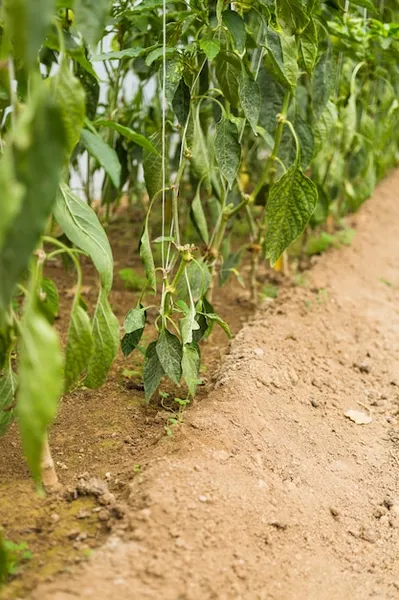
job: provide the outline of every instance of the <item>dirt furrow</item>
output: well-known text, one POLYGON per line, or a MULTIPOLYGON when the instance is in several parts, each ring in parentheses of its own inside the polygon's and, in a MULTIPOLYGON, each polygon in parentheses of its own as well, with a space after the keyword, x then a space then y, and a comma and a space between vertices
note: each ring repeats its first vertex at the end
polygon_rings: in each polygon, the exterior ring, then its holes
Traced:
POLYGON ((358 231, 351 247, 332 251, 318 260, 306 284, 286 291, 282 301, 267 303, 238 335, 220 369, 211 395, 186 412, 184 423, 171 438, 164 437, 151 451, 130 486, 127 517, 120 532, 83 567, 35 590, 31 600, 121 599, 206 600, 386 600, 399 598, 399 364, 398 360, 399 340, 399 171, 382 183, 356 218, 358 231), (349 409, 359 411, 372 422, 360 426, 343 415, 349 409))

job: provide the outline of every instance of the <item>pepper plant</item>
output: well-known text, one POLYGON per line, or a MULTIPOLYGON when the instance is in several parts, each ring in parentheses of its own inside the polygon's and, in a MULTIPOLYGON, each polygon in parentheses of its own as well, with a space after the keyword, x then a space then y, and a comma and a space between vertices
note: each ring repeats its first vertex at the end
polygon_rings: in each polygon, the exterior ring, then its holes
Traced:
POLYGON ((36 480, 57 484, 46 435, 61 396, 83 381, 88 388, 102 385, 119 347, 119 326, 109 302, 113 273, 112 252, 104 229, 123 197, 147 210, 140 237, 132 240, 132 252, 138 245, 147 281, 138 302, 126 316, 121 346, 127 357, 141 344, 148 308, 157 306, 156 337, 145 350, 144 371, 145 396, 149 402, 165 376, 178 386, 183 380, 191 397, 196 393, 201 363, 200 342, 218 325, 230 336, 230 329, 212 307, 213 294, 233 275, 241 284, 240 262, 249 255, 251 300, 258 301, 258 269, 265 260, 277 267, 301 235, 303 247, 310 229, 335 226, 344 214, 355 209, 372 193, 377 181, 395 165, 398 147, 398 8, 393 0, 377 3, 370 0, 248 0, 232 3, 221 0, 160 1, 156 0, 3 0, 1 5, 0 72, 1 149, 0 168, 0 434, 17 418, 28 463, 36 480), (59 311, 56 285, 46 277, 46 264, 65 254, 74 266, 77 282, 64 349, 52 324, 59 311), (99 274, 99 292, 94 314, 89 314, 81 296, 82 282, 81 253, 90 256, 99 274), (79 173, 83 195, 71 190, 71 173, 79 173), (101 179, 100 199, 105 211, 95 214, 96 184, 101 179), (237 227, 246 232, 245 242, 237 242, 237 227))

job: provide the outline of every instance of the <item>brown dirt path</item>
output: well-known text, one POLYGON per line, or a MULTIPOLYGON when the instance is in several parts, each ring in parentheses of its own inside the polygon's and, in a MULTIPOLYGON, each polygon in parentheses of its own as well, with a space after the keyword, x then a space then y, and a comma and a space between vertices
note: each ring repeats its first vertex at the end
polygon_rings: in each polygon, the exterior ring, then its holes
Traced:
POLYGON ((374 197, 357 216, 357 234, 351 247, 332 251, 320 259, 312 272, 310 285, 287 292, 283 302, 268 302, 236 338, 209 397, 187 412, 184 424, 171 439, 164 437, 152 450, 130 487, 128 516, 119 535, 114 535, 104 549, 96 553, 85 567, 39 588, 30 598, 37 600, 111 599, 116 600, 239 600, 387 600, 399 598, 399 302, 399 171, 379 186, 374 197), (348 408, 371 414, 372 423, 358 426, 343 415, 348 408))

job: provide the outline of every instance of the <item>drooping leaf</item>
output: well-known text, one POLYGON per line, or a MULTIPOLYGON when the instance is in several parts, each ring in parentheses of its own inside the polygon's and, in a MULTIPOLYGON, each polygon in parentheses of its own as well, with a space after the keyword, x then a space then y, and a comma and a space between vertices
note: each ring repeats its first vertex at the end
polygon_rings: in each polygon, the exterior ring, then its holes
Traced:
POLYGON ((337 111, 335 106, 330 100, 327 104, 325 109, 316 122, 313 129, 314 142, 315 144, 314 153, 316 156, 323 147, 326 141, 328 140, 330 133, 336 122, 338 117, 337 111))
POLYGON ((159 151, 149 139, 142 135, 125 126, 113 121, 102 119, 96 120, 96 125, 106 127, 118 132, 122 136, 131 141, 132 141, 146 150, 150 153, 157 155, 159 155, 159 151))
POLYGON ((199 382, 200 366, 201 359, 199 346, 195 343, 194 343, 184 345, 183 349, 182 364, 182 374, 192 397, 195 397, 197 386, 199 382))
POLYGON ((282 253, 303 231, 317 204, 317 189, 314 183, 304 175, 298 165, 294 164, 288 170, 271 188, 266 206, 267 225, 266 238, 266 257, 270 259, 273 266, 282 253))
POLYGON ((72 310, 68 332, 65 356, 65 392, 68 392, 77 382, 79 378, 87 368, 93 352, 94 344, 90 319, 86 311, 76 301, 72 310))
POLYGON ((61 110, 64 126, 67 134, 68 148, 70 154, 79 140, 84 122, 85 112, 85 93, 78 79, 73 75, 68 66, 68 62, 64 60, 58 73, 50 79, 50 83, 53 94, 61 110))
POLYGON ((17 386, 17 379, 12 369, 10 357, 8 353, 6 360, 5 368, 2 374, 0 372, 0 437, 4 434, 15 418, 15 410, 14 403, 17 386))
POLYGON ((190 214, 193 221, 204 243, 208 245, 209 241, 209 235, 207 222, 201 200, 201 196, 200 191, 201 185, 199 184, 193 201, 191 205, 191 210, 190 214))
POLYGON ((43 278, 40 284, 40 294, 39 303, 40 309, 44 312, 48 319, 51 325, 54 321, 58 317, 59 313, 59 297, 57 288, 55 284, 51 279, 47 278, 43 278))
POLYGON ((16 124, 15 132, 7 142, 5 153, 0 161, 0 214, 8 214, 8 225, 2 236, 3 242, 0 246, 0 322, 11 298, 16 284, 26 267, 44 229, 54 202, 66 154, 66 137, 60 111, 45 85, 39 84, 16 124), (16 197, 8 195, 13 182, 17 183, 19 206, 10 219, 10 211, 6 208, 16 197), (13 172, 4 172, 2 168, 4 159, 15 166, 13 172))
POLYGON ((313 109, 316 119, 320 116, 324 110, 329 100, 334 83, 334 73, 332 59, 332 54, 330 50, 322 54, 314 69, 312 80, 312 97, 313 109))
POLYGON ((92 334, 94 342, 93 352, 88 366, 87 375, 85 381, 86 386, 94 389, 100 387, 105 381, 109 370, 117 353, 119 346, 119 324, 117 319, 110 307, 107 295, 103 289, 99 296, 92 322, 92 334))
POLYGON ((148 220, 149 212, 147 214, 142 235, 140 239, 140 243, 139 247, 140 257, 143 263, 144 268, 146 277, 151 288, 156 292, 156 274, 154 260, 152 252, 148 229, 149 225, 148 220))
POLYGON ((302 61, 307 73, 311 75, 315 66, 317 58, 318 50, 318 38, 317 29, 315 23, 312 18, 301 35, 299 42, 299 47, 302 61))
POLYGON ((342 150, 344 154, 349 151, 355 136, 357 127, 357 118, 356 97, 353 92, 349 97, 347 104, 343 109, 342 114, 342 150))
POLYGON ((276 5, 278 22, 282 28, 287 30, 291 33, 299 32, 305 28, 309 21, 309 17, 305 11, 303 4, 300 0, 277 0, 276 5))
POLYGON ((5 27, 12 39, 15 56, 23 62, 27 68, 31 67, 38 62, 38 56, 39 50, 42 44, 48 27, 54 14, 56 5, 55 0, 41 0, 40 3, 29 0, 4 0, 4 7, 5 27))
POLYGON ((101 38, 106 24, 107 17, 109 13, 111 5, 111 0, 75 0, 74 4, 74 8, 76 19, 75 23, 77 28, 82 34, 86 42, 94 49, 101 38))
POLYGON ((240 54, 244 53, 246 42, 246 36, 245 23, 244 21, 237 12, 230 10, 225 10, 222 14, 223 23, 228 29, 232 37, 235 47, 240 54))
POLYGON ((120 60, 126 58, 137 58, 145 50, 140 47, 133 47, 131 48, 125 48, 122 50, 116 51, 112 51, 104 53, 96 54, 91 57, 91 61, 94 62, 109 60, 120 60))
POLYGON ((81 139, 86 149, 98 162, 108 175, 115 187, 119 187, 120 183, 121 167, 118 156, 113 148, 108 145, 101 137, 100 135, 84 128, 81 133, 81 139))
POLYGON ((241 147, 238 140, 238 135, 236 126, 224 117, 216 124, 215 145, 215 154, 221 172, 231 188, 235 180, 239 168, 241 157, 241 147))
POLYGON ((165 96, 168 102, 172 103, 175 93, 179 85, 183 75, 184 67, 184 63, 178 58, 170 58, 166 63, 166 77, 165 96))
POLYGON ((266 42, 267 52, 265 58, 265 64, 267 69, 270 73, 280 84, 289 89, 294 89, 297 83, 298 75, 297 50, 295 36, 288 36, 282 32, 278 32, 270 27, 267 30, 266 42))
POLYGON ((149 401, 158 387, 165 373, 156 351, 157 342, 151 342, 148 347, 145 355, 143 375, 146 401, 149 401))
POLYGON ((21 326, 19 362, 19 382, 16 411, 20 429, 24 453, 33 476, 36 481, 40 481, 42 452, 46 433, 55 416, 59 399, 62 393, 63 377, 63 362, 60 344, 58 336, 53 328, 37 308, 33 297, 27 307, 21 326))
POLYGON ((232 335, 230 329, 228 325, 218 314, 210 312, 206 312, 205 315, 206 320, 216 324, 220 326, 229 338, 232 338, 232 335))
POLYGON ((244 113, 256 136, 256 128, 258 124, 261 100, 260 95, 259 85, 248 73, 244 72, 240 78, 239 91, 240 102, 244 113))
POLYGON ((161 332, 156 344, 156 352, 160 363, 164 372, 177 386, 180 382, 182 371, 181 363, 182 359, 182 346, 178 338, 174 334, 170 333, 167 329, 163 329, 161 332))
POLYGON ((154 197, 154 195, 162 189, 162 164, 161 151, 162 147, 161 142, 161 136, 159 132, 156 132, 150 136, 150 141, 154 147, 158 150, 158 154, 155 154, 144 149, 143 154, 143 161, 144 177, 150 200, 154 197))
POLYGON ((203 51, 209 60, 214 60, 219 53, 221 48, 221 44, 220 40, 216 39, 208 39, 202 38, 200 41, 200 47, 203 51))
POLYGON ((66 184, 61 184, 54 209, 54 216, 63 231, 70 241, 90 256, 96 267, 99 273, 102 286, 107 293, 111 290, 113 274, 113 260, 111 248, 107 237, 99 221, 97 216, 91 207, 72 193, 70 189, 66 184))
POLYGON ((190 107, 191 96, 189 87, 185 84, 184 80, 181 80, 176 90, 172 103, 173 109, 179 122, 181 126, 185 125, 189 115, 190 107))
POLYGON ((125 334, 121 342, 121 347, 125 357, 129 355, 137 346, 142 336, 145 326, 146 314, 145 309, 141 307, 141 308, 132 309, 126 314, 124 325, 125 334))
MULTIPOLYGON (((194 302, 197 302, 206 292, 209 287, 211 279, 209 268, 203 259, 190 262, 186 269, 186 273, 189 280, 189 285, 194 302)), ((182 277, 179 282, 177 288, 177 294, 179 298, 186 301, 190 301, 190 296, 185 276, 182 277)))
POLYGON ((274 135, 277 125, 276 115, 281 112, 286 91, 284 87, 279 83, 267 72, 265 68, 261 68, 258 77, 258 83, 260 91, 261 102, 260 103, 259 124, 266 129, 269 134, 274 135))
POLYGON ((220 52, 216 59, 215 73, 221 89, 224 95, 233 107, 237 107, 239 102, 238 90, 241 73, 241 64, 239 59, 235 54, 224 52, 220 52))

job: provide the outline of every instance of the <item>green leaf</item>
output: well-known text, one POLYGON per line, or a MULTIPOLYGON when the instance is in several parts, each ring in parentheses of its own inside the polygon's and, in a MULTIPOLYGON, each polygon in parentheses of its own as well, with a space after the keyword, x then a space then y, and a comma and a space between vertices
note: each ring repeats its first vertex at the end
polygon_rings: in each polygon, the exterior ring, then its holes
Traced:
POLYGON ((355 5, 365 8, 374 12, 376 9, 374 4, 372 0, 354 0, 351 2, 355 5))
POLYGON ((174 335, 170 333, 167 329, 163 329, 161 332, 156 344, 156 352, 160 363, 164 372, 177 386, 180 382, 182 371, 181 363, 182 359, 182 346, 178 338, 174 335))
POLYGON ((168 102, 172 103, 175 93, 179 85, 182 78, 184 69, 184 65, 182 61, 178 58, 170 58, 166 63, 166 77, 165 96, 168 102))
POLYGON ((347 105, 343 109, 341 117, 342 123, 342 150, 345 155, 349 151, 351 147, 356 133, 357 125, 357 116, 356 97, 353 92, 349 97, 347 105))
POLYGON ((196 194, 193 201, 191 205, 191 210, 190 214, 191 218, 195 225, 204 243, 208 245, 209 243, 209 235, 206 217, 204 211, 201 200, 200 190, 202 185, 200 183, 197 188, 196 194))
POLYGON ((233 39, 235 47, 241 55, 245 50, 246 40, 246 36, 245 23, 238 13, 231 10, 227 10, 222 13, 222 19, 224 24, 228 29, 233 39))
POLYGON ((2 369, 6 361, 7 357, 11 344, 11 339, 10 330, 7 326, 4 328, 0 329, 0 370, 2 369))
POLYGON ((145 50, 140 47, 134 47, 132 48, 126 48, 122 50, 118 51, 114 51, 98 54, 96 54, 91 57, 91 61, 93 62, 109 60, 121 60, 125 58, 137 58, 145 50))
POLYGON ((337 110, 333 102, 328 101, 327 105, 325 109, 315 124, 313 129, 314 141, 315 145, 314 152, 315 156, 322 149, 325 143, 328 139, 333 128, 338 118, 337 110))
POLYGON ((182 364, 182 374, 192 397, 195 397, 197 386, 199 382, 200 367, 201 359, 199 346, 195 343, 194 343, 184 345, 183 349, 182 364))
POLYGON ((318 52, 318 38, 317 29, 315 23, 312 18, 302 34, 299 41, 299 45, 300 55, 304 66, 307 73, 311 75, 315 66, 318 52))
POLYGON ((17 388, 17 379, 12 369, 9 353, 6 358, 6 367, 3 373, 0 377, 0 437, 4 434, 14 419, 15 415, 15 409, 13 408, 13 404, 17 388))
POLYGON ((261 100, 260 99, 260 92, 258 83, 247 73, 245 71, 240 79, 239 92, 240 102, 245 116, 252 128, 255 135, 257 135, 256 128, 258 124, 261 100))
POLYGON ((241 147, 238 140, 238 135, 236 126, 223 116, 216 126, 215 145, 215 154, 221 172, 227 181, 231 190, 239 168, 241 157, 241 147))
POLYGON ((78 301, 74 303, 74 305, 70 318, 65 355, 65 392, 67 392, 75 385, 82 374, 87 368, 93 352, 94 345, 90 319, 86 311, 81 307, 78 301))
POLYGON ((121 166, 117 155, 114 149, 109 146, 101 137, 100 135, 86 129, 82 129, 81 138, 86 149, 98 162, 104 169, 110 178, 114 186, 118 188, 120 184, 121 166))
POLYGON ((184 345, 193 341, 193 332, 199 330, 200 326, 196 320, 196 310, 194 305, 191 301, 190 306, 185 315, 179 322, 179 326, 181 334, 182 343, 183 347, 184 345))
POLYGON ((21 60, 27 68, 34 66, 38 61, 38 54, 46 33, 48 27, 54 14, 56 5, 55 0, 40 0, 40 3, 29 0, 4 0, 4 9, 5 28, 13 42, 13 48, 16 58, 21 60))
MULTIPOLYGON (((186 273, 189 281, 189 285, 194 302, 196 302, 203 297, 210 285, 211 277, 209 269, 203 259, 190 262, 186 269, 186 273)), ((182 277, 179 282, 177 288, 177 294, 180 299, 186 300, 190 300, 190 296, 187 284, 186 278, 182 277)))
POLYGON ((99 272, 102 286, 107 293, 111 290, 113 277, 113 260, 111 248, 107 237, 93 209, 86 203, 73 194, 66 184, 61 184, 54 209, 54 216, 63 231, 70 241, 90 256, 95 265, 98 272, 99 272))
POLYGON ((200 41, 200 48, 205 54, 208 60, 214 60, 219 53, 221 48, 221 44, 220 40, 216 39, 206 39, 202 38, 200 41))
MULTIPOLYGON (((150 67, 154 62, 162 57, 163 57, 164 51, 163 46, 158 46, 158 47, 150 51, 147 56, 145 60, 145 62, 146 66, 150 67)), ((168 56, 176 54, 177 50, 174 48, 167 47, 165 50, 165 55, 168 56)))
POLYGON ((282 32, 278 32, 270 27, 267 29, 266 42, 267 52, 265 58, 265 64, 267 69, 270 73, 280 84, 289 89, 294 89, 297 83, 299 74, 297 60, 297 49, 295 36, 288 36, 282 32))
POLYGON ((67 134, 68 148, 69 155, 79 141, 84 122, 85 114, 85 93, 78 79, 71 72, 68 65, 68 61, 64 60, 58 73, 50 79, 50 84, 52 92, 61 110, 63 123, 67 134))
POLYGON ((139 246, 140 257, 143 263, 146 277, 151 288, 156 292, 156 274, 154 260, 152 252, 148 229, 149 225, 148 221, 149 219, 149 210, 146 216, 145 223, 139 246))
POLYGON ((0 161, 0 215, 7 214, 8 225, 2 236, 3 242, 0 246, 0 321, 12 297, 16 284, 24 271, 45 227, 54 202, 66 154, 66 136, 59 109, 43 83, 39 84, 17 122, 15 132, 7 141, 5 152, 0 161), (15 194, 9 195, 11 185, 17 182, 19 208, 10 210, 14 217, 10 218, 9 204, 15 201, 15 194), (5 171, 3 160, 15 166, 13 172, 5 171))
POLYGON ((232 338, 232 335, 230 329, 228 325, 220 316, 215 313, 206 312, 208 313, 204 313, 207 320, 217 324, 220 326, 229 338, 232 338))
POLYGON ((295 32, 299 32, 305 28, 309 22, 309 18, 304 9, 303 3, 299 0, 277 0, 276 5, 276 9, 278 21, 282 28, 287 30, 292 33, 295 32))
POLYGON ((233 107, 237 107, 239 102, 238 90, 239 88, 239 82, 241 74, 241 63, 239 58, 235 54, 224 52, 220 52, 216 60, 215 73, 221 89, 225 97, 233 107))
POLYGON ((160 154, 158 149, 154 146, 152 142, 144 136, 135 132, 132 129, 110 120, 100 119, 95 121, 95 125, 99 127, 106 127, 118 132, 121 135, 127 139, 135 143, 145 149, 150 153, 152 153, 156 155, 160 154))
POLYGON ((63 363, 60 343, 56 332, 46 319, 37 309, 33 298, 27 308, 21 325, 19 363, 19 384, 16 411, 20 429, 24 453, 33 476, 36 481, 40 482, 41 472, 41 461, 44 442, 48 427, 54 420, 57 409, 58 401, 62 393, 63 379, 63 363))
POLYGON ((0 532, 0 587, 5 584, 8 578, 9 573, 8 554, 1 531, 0 532))
POLYGON ((104 30, 111 5, 111 0, 75 0, 74 7, 75 15, 76 19, 75 24, 77 28, 81 33, 86 42, 94 49, 101 38, 104 30))
POLYGON ((314 183, 304 175, 298 165, 294 164, 271 188, 266 206, 267 225, 266 240, 266 256, 274 265, 282 253, 303 231, 317 205, 317 189, 314 183))
POLYGON ((329 100, 334 83, 334 76, 332 58, 332 54, 329 48, 329 51, 323 53, 321 57, 317 63, 313 73, 312 82, 312 97, 313 109, 316 119, 320 116, 324 110, 329 100))
POLYGON ((59 316, 59 297, 57 288, 55 284, 51 279, 47 278, 42 278, 40 285, 40 301, 39 305, 41 309, 44 313, 51 324, 53 324, 55 319, 59 316))
POLYGON ((144 308, 135 308, 137 309, 132 309, 126 314, 124 325, 125 334, 121 342, 122 351, 125 357, 129 355, 137 346, 142 336, 145 327, 146 313, 144 308))
POLYGON ((185 126, 187 120, 189 115, 190 109, 191 96, 189 87, 185 83, 183 79, 182 79, 179 84, 172 101, 172 106, 178 120, 181 126, 185 126))
POLYGON ((259 124, 266 129, 269 134, 274 135, 277 125, 276 115, 280 113, 283 105, 284 98, 286 91, 282 85, 273 79, 273 77, 262 67, 259 72, 258 77, 258 83, 260 90, 261 101, 260 103, 259 124))
POLYGON ((143 374, 145 394, 146 400, 149 401, 158 387, 165 373, 157 353, 157 342, 151 342, 148 347, 145 356, 143 374))
POLYGON ((119 323, 112 311, 106 294, 103 289, 100 293, 93 318, 92 327, 92 332, 94 343, 93 353, 89 363, 85 384, 88 388, 98 388, 105 382, 108 372, 118 351, 119 345, 119 323))
POLYGON ((161 150, 162 146, 161 141, 161 136, 159 132, 156 132, 150 136, 150 142, 158 151, 157 155, 144 149, 143 154, 143 161, 144 177, 150 200, 154 197, 154 195, 162 189, 162 165, 161 150))

